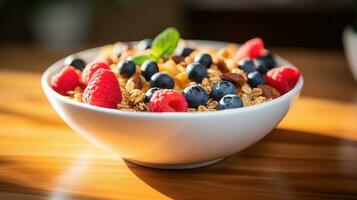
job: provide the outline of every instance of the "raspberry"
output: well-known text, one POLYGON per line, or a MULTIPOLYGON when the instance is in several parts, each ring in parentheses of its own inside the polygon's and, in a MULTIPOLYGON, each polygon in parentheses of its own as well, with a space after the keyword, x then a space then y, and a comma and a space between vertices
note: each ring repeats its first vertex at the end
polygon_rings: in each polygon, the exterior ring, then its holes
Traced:
POLYGON ((78 86, 81 86, 80 76, 81 77, 80 71, 76 70, 75 68, 71 66, 66 66, 68 67, 65 67, 58 73, 52 77, 51 82, 51 87, 57 92, 62 95, 66 95, 68 91, 73 90, 78 86))
POLYGON ((256 58, 264 54, 264 44, 262 39, 257 37, 247 41, 239 47, 236 53, 235 54, 235 59, 238 61, 245 59, 249 59, 256 58))
POLYGON ((288 66, 281 66, 283 67, 274 68, 268 71, 265 77, 267 84, 275 88, 282 94, 284 94, 291 90, 295 85, 298 80, 300 75, 300 71, 297 68, 288 66))
POLYGON ((83 71, 82 76, 82 80, 85 85, 87 85, 94 73, 99 69, 110 69, 108 64, 104 62, 92 62, 88 64, 87 64, 83 71))
POLYGON ((153 112, 187 112, 188 110, 188 105, 184 96, 180 93, 174 90, 170 89, 163 89, 154 93, 148 105, 150 111, 153 112))
POLYGON ((119 85, 118 81, 114 73, 109 70, 105 69, 98 69, 93 75, 87 86, 84 91, 83 96, 83 102, 89 104, 107 108, 116 108, 118 103, 120 103, 122 99, 122 94, 119 85))

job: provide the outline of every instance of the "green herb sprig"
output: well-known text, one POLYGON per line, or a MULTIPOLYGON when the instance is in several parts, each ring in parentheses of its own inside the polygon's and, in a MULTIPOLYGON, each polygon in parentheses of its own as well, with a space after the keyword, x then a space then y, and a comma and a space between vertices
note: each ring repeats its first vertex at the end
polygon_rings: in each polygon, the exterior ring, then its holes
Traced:
POLYGON ((145 61, 150 60, 158 61, 159 59, 172 54, 175 50, 178 45, 180 37, 180 35, 177 29, 172 27, 169 27, 162 32, 154 38, 151 48, 151 50, 149 54, 138 55, 133 57, 132 59, 135 64, 140 65, 145 62, 145 61))

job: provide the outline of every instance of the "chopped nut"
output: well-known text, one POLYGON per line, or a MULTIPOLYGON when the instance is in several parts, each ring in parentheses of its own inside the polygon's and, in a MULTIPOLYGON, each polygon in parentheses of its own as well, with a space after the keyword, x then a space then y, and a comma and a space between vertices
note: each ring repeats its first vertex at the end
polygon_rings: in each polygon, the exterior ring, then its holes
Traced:
POLYGON ((281 96, 278 90, 275 89, 275 88, 265 84, 260 84, 262 85, 258 85, 258 88, 262 90, 262 96, 266 97, 268 99, 272 98, 273 99, 277 98, 277 97, 281 96))
POLYGON ((143 101, 145 94, 145 93, 140 90, 136 89, 132 89, 134 90, 130 91, 129 100, 129 104, 135 105, 136 104, 140 102, 141 101, 143 101))
POLYGON ((210 77, 209 80, 212 84, 219 83, 217 82, 221 81, 220 77, 210 77))
POLYGON ((214 111, 217 107, 218 105, 218 102, 212 99, 209 99, 208 103, 207 104, 207 108, 210 109, 214 109, 214 111))
POLYGON ((144 102, 140 102, 136 104, 134 108, 136 111, 143 111, 141 112, 147 111, 147 107, 145 103, 144 102))
POLYGON ((246 82, 243 76, 240 75, 235 73, 225 73, 220 76, 220 77, 222 80, 226 80, 232 82, 238 87, 242 87, 246 82))
POLYGON ((244 84, 242 87, 242 91, 247 94, 250 94, 252 91, 251 87, 247 84, 244 84))
POLYGON ((241 98, 243 102, 244 106, 248 106, 252 105, 251 102, 250 97, 249 99, 249 95, 245 94, 244 95, 243 93, 241 98))
POLYGON ((200 105, 197 110, 199 112, 204 112, 208 111, 207 107, 203 105, 200 105))
POLYGON ((252 106, 253 105, 254 105, 262 103, 266 100, 266 98, 262 96, 259 96, 255 98, 251 101, 252 106))
POLYGON ((197 109, 193 108, 188 108, 188 111, 191 112, 197 112, 197 109))
POLYGON ((75 94, 74 94, 73 98, 74 100, 79 102, 83 102, 82 97, 83 99, 83 93, 77 93, 75 94))
POLYGON ((125 86, 125 90, 128 94, 129 93, 135 88, 135 83, 132 81, 127 81, 125 86))
POLYGON ((206 90, 207 93, 210 93, 211 92, 211 88, 209 80, 206 78, 204 78, 201 83, 203 89, 206 90))
POLYGON ((117 106, 118 109, 124 109, 122 108, 126 109, 124 108, 130 108, 129 102, 127 98, 125 97, 127 96, 123 96, 122 100, 117 106))
POLYGON ((239 69, 237 68, 237 64, 235 60, 231 59, 226 59, 224 60, 226 64, 228 69, 231 71, 235 69, 239 69))
POLYGON ((259 88, 253 88, 251 92, 251 95, 254 97, 260 96, 262 94, 262 90, 259 88))

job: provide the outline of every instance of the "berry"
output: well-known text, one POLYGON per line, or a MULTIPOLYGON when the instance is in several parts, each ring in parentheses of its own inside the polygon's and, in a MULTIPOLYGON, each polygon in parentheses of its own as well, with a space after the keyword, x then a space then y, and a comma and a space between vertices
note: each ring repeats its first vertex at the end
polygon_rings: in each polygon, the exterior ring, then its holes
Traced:
POLYGON ((110 69, 108 64, 104 62, 90 62, 92 63, 87 64, 83 71, 82 76, 82 80, 85 85, 87 85, 91 78, 94 73, 99 69, 110 69))
POLYGON ((256 71, 257 71, 262 74, 264 74, 262 75, 266 74, 269 69, 265 62, 264 62, 261 60, 255 59, 254 62, 256 67, 256 71))
POLYGON ((164 89, 156 92, 155 92, 150 101, 148 105, 150 111, 153 112, 187 112, 188 110, 188 105, 184 96, 180 93, 174 90, 168 89, 164 89))
POLYGON ((71 66, 66 66, 58 73, 52 77, 51 82, 51 87, 57 92, 62 95, 66 95, 68 91, 75 89, 76 87, 81 85, 80 77, 81 79, 80 71, 71 66))
POLYGON ((135 74, 136 70, 136 66, 134 62, 130 60, 127 60, 119 62, 117 66, 118 66, 118 70, 120 75, 124 77, 129 78, 134 74, 135 74))
POLYGON ((235 59, 239 61, 243 59, 249 59, 256 58, 260 56, 264 53, 264 44, 262 39, 257 37, 247 41, 239 47, 235 55, 235 59))
POLYGON ((202 83, 201 82, 205 77, 207 77, 207 68, 201 64, 199 63, 190 63, 186 68, 186 74, 189 80, 194 81, 198 83, 202 83))
POLYGON ((206 91, 200 86, 196 85, 192 85, 194 86, 189 86, 184 89, 183 94, 190 108, 198 108, 199 105, 203 105, 207 103, 208 99, 208 95, 206 91))
POLYGON ((152 39, 144 39, 140 41, 138 45, 138 49, 141 50, 143 50, 150 49, 153 41, 152 39))
POLYGON ((184 48, 180 48, 177 52, 177 55, 181 57, 186 57, 190 55, 194 50, 193 48, 186 47, 182 47, 184 48))
POLYGON ((224 95, 226 96, 222 97, 218 104, 218 110, 230 109, 244 107, 243 102, 239 96, 232 94, 228 94, 230 95, 224 95))
POLYGON ((89 104, 107 108, 116 108, 118 103, 120 103, 122 99, 122 94, 119 85, 118 81, 115 75, 112 71, 105 69, 99 69, 94 73, 92 78, 89 82, 83 94, 83 102, 89 104))
POLYGON ((203 53, 198 55, 194 58, 194 62, 197 62, 201 64, 207 68, 211 68, 210 67, 212 63, 212 57, 210 55, 206 53, 203 53))
POLYGON ((248 84, 253 88, 254 88, 261 84, 265 84, 265 80, 262 74, 261 74, 257 71, 256 71, 249 73, 247 76, 248 80, 248 84))
POLYGON ((249 59, 245 59, 247 60, 242 60, 240 63, 239 61, 238 68, 242 70, 247 74, 251 73, 251 72, 255 71, 255 66, 253 61, 249 59))
POLYGON ((288 66, 281 66, 283 67, 274 68, 268 71, 265 77, 267 84, 275 88, 282 94, 284 94, 291 90, 294 87, 300 76, 300 71, 296 68, 288 66))
POLYGON ((156 91, 160 90, 160 88, 156 87, 152 87, 154 88, 150 88, 150 89, 146 91, 144 101, 146 103, 150 101, 153 95, 156 91))
POLYGON ((223 80, 213 85, 211 89, 211 97, 217 101, 218 101, 224 96, 228 94, 237 94, 237 90, 233 83, 229 82, 230 81, 225 81, 223 80))
POLYGON ((72 55, 66 58, 64 62, 65 66, 72 66, 81 71, 85 68, 86 64, 83 60, 76 56, 72 55))
POLYGON ((141 66, 141 74, 145 77, 146 81, 150 81, 151 76, 158 72, 159 70, 157 63, 155 61, 147 60, 149 61, 145 61, 141 66))
POLYGON ((174 81, 168 74, 161 72, 159 72, 151 76, 150 83, 150 88, 155 87, 167 89, 173 89, 174 87, 174 81))
POLYGON ((259 61, 265 64, 268 68, 268 69, 272 69, 272 68, 276 67, 276 62, 272 53, 269 52, 261 56, 256 58, 259 61))

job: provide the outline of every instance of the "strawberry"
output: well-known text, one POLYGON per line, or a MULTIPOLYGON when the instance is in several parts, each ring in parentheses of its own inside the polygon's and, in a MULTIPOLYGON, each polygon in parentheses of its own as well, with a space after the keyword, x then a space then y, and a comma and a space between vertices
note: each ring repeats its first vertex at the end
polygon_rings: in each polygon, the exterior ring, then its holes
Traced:
POLYGON ((71 90, 74 90, 77 86, 81 86, 81 76, 80 71, 71 66, 66 66, 68 67, 65 67, 58 73, 52 77, 51 82, 51 87, 57 92, 62 95, 67 95, 67 92, 71 90))
POLYGON ((83 102, 89 104, 107 108, 116 108, 118 103, 120 103, 122 99, 122 95, 120 87, 117 79, 115 75, 112 71, 105 69, 98 69, 93 75, 84 91, 83 96, 83 102))

